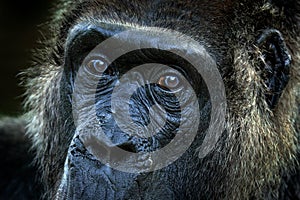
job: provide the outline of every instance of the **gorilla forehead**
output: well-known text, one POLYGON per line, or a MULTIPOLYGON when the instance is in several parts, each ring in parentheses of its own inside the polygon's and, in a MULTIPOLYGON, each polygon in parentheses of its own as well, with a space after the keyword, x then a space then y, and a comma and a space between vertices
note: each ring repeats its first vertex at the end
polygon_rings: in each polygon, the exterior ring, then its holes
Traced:
POLYGON ((188 21, 197 22, 213 21, 215 23, 221 23, 226 15, 232 13, 233 4, 238 1, 229 0, 219 1, 221 0, 182 1, 158 0, 159 1, 127 0, 122 1, 114 0, 111 1, 97 0, 91 1, 79 1, 66 3, 67 1, 62 5, 68 10, 74 9, 74 14, 78 17, 79 12, 81 16, 91 15, 90 13, 96 14, 91 19, 95 19, 94 17, 101 16, 101 19, 105 18, 131 22, 137 22, 141 19, 143 20, 143 24, 148 26, 155 22, 168 20, 167 21, 179 22, 181 21, 190 22, 188 21))
POLYGON ((63 24, 60 29, 59 44, 64 44, 67 37, 73 27, 83 23, 86 24, 97 25, 103 22, 105 23, 126 25, 133 28, 138 27, 160 27, 175 30, 192 37, 200 42, 215 59, 219 65, 230 62, 232 59, 227 57, 229 50, 228 39, 232 33, 230 24, 234 17, 233 7, 234 1, 211 1, 207 0, 201 1, 170 1, 166 0, 154 1, 142 1, 138 0, 132 1, 110 1, 97 0, 91 1, 70 2, 62 4, 66 11, 63 15, 63 24))

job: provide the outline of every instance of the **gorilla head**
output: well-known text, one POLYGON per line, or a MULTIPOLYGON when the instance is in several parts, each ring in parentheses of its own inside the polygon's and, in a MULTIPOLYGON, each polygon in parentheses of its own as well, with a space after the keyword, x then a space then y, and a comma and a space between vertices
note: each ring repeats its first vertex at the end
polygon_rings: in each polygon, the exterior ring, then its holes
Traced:
POLYGON ((299 74, 300 59, 299 54, 299 0, 281 1, 229 1, 139 1, 105 1, 101 0, 85 1, 64 1, 60 3, 50 24, 51 32, 45 46, 40 52, 40 63, 28 70, 27 88, 28 134, 32 137, 37 154, 36 159, 41 170, 47 198, 66 199, 224 199, 277 198, 286 191, 279 186, 291 169, 295 169, 298 146, 296 128, 298 112, 299 74))

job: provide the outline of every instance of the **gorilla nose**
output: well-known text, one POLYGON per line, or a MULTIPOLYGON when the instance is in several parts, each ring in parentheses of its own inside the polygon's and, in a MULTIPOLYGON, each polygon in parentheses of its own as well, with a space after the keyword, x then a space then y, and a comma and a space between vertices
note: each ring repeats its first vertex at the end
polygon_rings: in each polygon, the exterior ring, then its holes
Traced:
POLYGON ((125 142, 125 143, 117 145, 117 147, 118 147, 126 151, 130 152, 137 153, 137 149, 135 145, 131 142, 125 142))
POLYGON ((118 145, 116 146, 126 151, 135 153, 142 152, 149 152, 153 151, 157 148, 154 143, 152 138, 140 138, 134 137, 129 141, 118 145))

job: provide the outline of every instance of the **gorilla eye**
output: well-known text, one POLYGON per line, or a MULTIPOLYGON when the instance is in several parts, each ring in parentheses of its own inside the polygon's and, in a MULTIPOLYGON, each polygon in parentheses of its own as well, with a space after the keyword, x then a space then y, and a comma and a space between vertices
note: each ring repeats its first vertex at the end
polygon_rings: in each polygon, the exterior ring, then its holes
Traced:
POLYGON ((162 86, 170 89, 178 89, 181 85, 181 81, 180 77, 176 74, 166 74, 168 75, 164 75, 160 77, 157 83, 162 86))
POLYGON ((108 66, 108 65, 104 58, 98 57, 97 58, 93 58, 88 61, 87 60, 86 68, 89 73, 95 75, 100 75, 107 70, 108 66))

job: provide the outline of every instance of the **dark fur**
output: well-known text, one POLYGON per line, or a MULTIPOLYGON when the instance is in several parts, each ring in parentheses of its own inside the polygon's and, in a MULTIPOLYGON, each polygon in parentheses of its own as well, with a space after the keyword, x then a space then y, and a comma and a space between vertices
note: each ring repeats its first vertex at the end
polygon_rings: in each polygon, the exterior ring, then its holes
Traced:
MULTIPOLYGON (((204 164, 199 177, 199 191, 206 191, 210 198, 246 199, 250 198, 279 199, 300 199, 300 171, 297 159, 299 160, 299 120, 296 119, 299 114, 299 96, 300 44, 299 33, 300 1, 296 0, 280 1, 236 1, 232 0, 218 1, 155 1, 151 3, 144 1, 84 1, 64 1, 56 7, 58 11, 50 22, 51 32, 44 48, 38 51, 38 59, 35 67, 27 70, 27 114, 29 121, 28 135, 33 141, 33 148, 36 153, 36 160, 42 174, 41 178, 45 186, 45 197, 50 198, 54 196, 63 172, 63 168, 69 144, 73 135, 74 127, 70 114, 71 104, 63 97, 69 94, 60 94, 60 82, 63 75, 64 53, 64 46, 69 29, 81 17, 91 21, 99 19, 143 26, 156 26, 174 29, 195 37, 205 45, 216 60, 224 78, 227 91, 228 107, 228 135, 224 136, 225 148, 220 143, 209 162, 204 164), (256 68, 260 61, 262 49, 256 48, 256 41, 263 29, 273 28, 281 31, 292 57, 292 66, 290 80, 279 101, 277 107, 273 110, 269 109, 262 94, 266 89, 256 68), (207 12, 203 17, 201 11, 207 12)), ((0 129, 1 135, 11 131, 4 131, 0 129)), ((13 142, 8 137, 4 143, 13 142)), ((28 160, 32 159, 32 154, 28 154, 28 160)), ((21 150, 27 152, 28 146, 21 150)), ((5 148, 12 148, 11 145, 5 148)))
POLYGON ((37 172, 37 167, 35 167, 33 163, 34 157, 34 151, 29 150, 32 146, 31 142, 25 133, 26 120, 22 119, 5 118, 0 120, 0 157, 1 163, 0 167, 1 171, 0 176, 0 199, 38 199, 41 194, 41 182, 38 181, 37 172))

